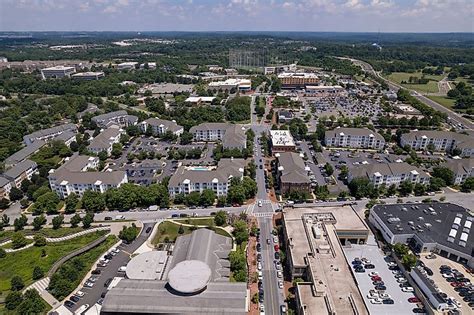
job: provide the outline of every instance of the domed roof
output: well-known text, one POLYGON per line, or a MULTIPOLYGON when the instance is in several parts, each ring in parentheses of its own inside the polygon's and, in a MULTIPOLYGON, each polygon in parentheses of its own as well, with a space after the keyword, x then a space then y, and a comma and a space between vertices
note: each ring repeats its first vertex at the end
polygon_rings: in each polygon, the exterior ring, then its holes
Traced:
POLYGON ((207 264, 201 261, 197 260, 186 260, 179 263, 169 272, 168 277, 168 282, 171 287, 175 290, 182 293, 188 294, 197 293, 205 289, 209 282, 211 277, 212 272, 207 264))

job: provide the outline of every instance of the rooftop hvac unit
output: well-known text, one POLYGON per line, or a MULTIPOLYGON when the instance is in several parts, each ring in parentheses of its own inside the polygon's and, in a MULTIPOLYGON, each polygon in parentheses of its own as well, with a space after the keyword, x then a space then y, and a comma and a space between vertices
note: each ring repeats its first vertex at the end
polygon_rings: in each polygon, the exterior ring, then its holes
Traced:
POLYGON ((438 219, 434 220, 438 223, 442 223, 442 220, 438 219))
POLYGON ((414 222, 412 221, 408 221, 408 225, 409 225, 413 226, 414 224, 414 222))

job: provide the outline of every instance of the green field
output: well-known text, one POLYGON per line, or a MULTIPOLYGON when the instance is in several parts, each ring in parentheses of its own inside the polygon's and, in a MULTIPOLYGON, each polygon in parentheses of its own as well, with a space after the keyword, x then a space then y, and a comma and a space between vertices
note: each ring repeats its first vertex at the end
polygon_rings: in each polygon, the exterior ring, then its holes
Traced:
POLYGON ((201 225, 210 226, 214 225, 214 218, 212 217, 202 217, 198 218, 192 218, 178 219, 174 220, 174 221, 186 224, 197 225, 201 225))
POLYGON ((450 109, 452 109, 455 103, 455 100, 447 97, 441 96, 426 96, 430 99, 450 109))
MULTIPOLYGON (((163 243, 167 237, 169 242, 174 242, 178 236, 183 235, 189 234, 193 231, 193 227, 187 226, 183 226, 183 230, 184 230, 183 234, 179 234, 178 232, 180 224, 177 224, 169 221, 165 221, 158 226, 158 230, 151 244, 155 244, 163 243)), ((215 228, 215 232, 220 235, 230 237, 230 235, 224 230, 220 228, 215 228)), ((209 219, 203 219, 208 221, 209 219)), ((189 223, 185 223, 183 220, 183 223, 187 224, 189 223)), ((205 222, 204 220, 199 222, 205 222)), ((204 223, 199 225, 205 225, 204 223)), ((198 218, 194 220, 199 220, 198 218)), ((212 220, 213 223, 213 219, 212 220)))
POLYGON ((8 253, 5 258, 0 258, 0 291, 4 297, 7 295, 10 288, 10 280, 14 275, 18 275, 22 277, 26 286, 30 285, 33 281, 32 276, 32 272, 35 266, 41 267, 45 273, 51 268, 54 263, 62 257, 94 241, 107 233, 105 230, 81 236, 67 241, 55 243, 50 243, 43 247, 38 247, 34 246, 24 250, 12 253, 8 253), (41 253, 44 248, 46 253, 46 257, 41 257, 41 253))
POLYGON ((442 75, 436 76, 438 75, 425 75, 424 77, 430 80, 427 84, 401 84, 402 80, 408 82, 409 77, 415 77, 422 78, 422 72, 409 73, 401 72, 395 72, 387 76, 386 76, 389 80, 399 84, 408 89, 416 90, 421 93, 435 93, 439 92, 438 86, 438 82, 444 77, 442 75))

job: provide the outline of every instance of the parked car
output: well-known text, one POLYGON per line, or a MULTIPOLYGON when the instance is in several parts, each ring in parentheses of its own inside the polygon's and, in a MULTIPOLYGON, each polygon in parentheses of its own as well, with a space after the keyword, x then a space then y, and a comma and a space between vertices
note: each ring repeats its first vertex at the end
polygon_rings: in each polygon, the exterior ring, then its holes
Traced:
POLYGON ((414 291, 413 287, 404 287, 400 290, 402 290, 402 292, 414 292, 414 291))
POLYGON ((77 297, 82 297, 86 294, 85 293, 81 291, 77 291, 74 295, 79 296, 77 297))
POLYGON ((420 301, 421 300, 416 297, 410 297, 408 300, 408 302, 413 303, 419 303, 420 301))
POLYGON ((381 304, 384 302, 379 298, 373 298, 375 299, 370 299, 370 303, 375 304, 381 304))
POLYGON ((385 291, 387 289, 386 286, 382 285, 379 285, 375 286, 375 289, 379 291, 385 291))
POLYGON ((147 235, 148 234, 148 232, 149 234, 152 229, 152 227, 148 227, 146 230, 147 235))
POLYGON ((106 280, 104 284, 104 287, 108 287, 112 281, 113 279, 114 278, 110 278, 106 280))
POLYGON ((419 314, 423 313, 426 313, 426 310, 423 308, 413 308, 412 311, 414 313, 421 313, 419 314))
POLYGON ((382 303, 385 304, 394 304, 394 300, 390 298, 386 299, 384 299, 382 303))
POLYGON ((84 285, 84 286, 89 288, 93 287, 94 283, 89 281, 86 281, 84 285))
POLYGON ((283 275, 281 271, 277 271, 277 277, 279 278, 283 278, 283 275))
POLYGON ((110 221, 114 219, 113 218, 109 216, 107 216, 103 219, 106 221, 110 221))
POLYGON ((75 303, 77 303, 80 299, 80 297, 74 295, 70 297, 70 300, 75 303))
POLYGON ((101 274, 101 270, 99 269, 94 269, 91 273, 91 274, 96 275, 97 275, 101 274))
POLYGON ((64 304, 67 308, 71 308, 74 307, 75 303, 69 300, 66 300, 64 303, 64 304))

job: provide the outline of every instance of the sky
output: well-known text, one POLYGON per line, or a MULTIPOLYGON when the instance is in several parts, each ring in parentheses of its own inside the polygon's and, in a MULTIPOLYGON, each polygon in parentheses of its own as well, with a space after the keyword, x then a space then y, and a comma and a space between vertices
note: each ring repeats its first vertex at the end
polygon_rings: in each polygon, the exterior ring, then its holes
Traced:
POLYGON ((474 0, 0 0, 0 31, 275 31, 394 32, 474 32, 474 0))

